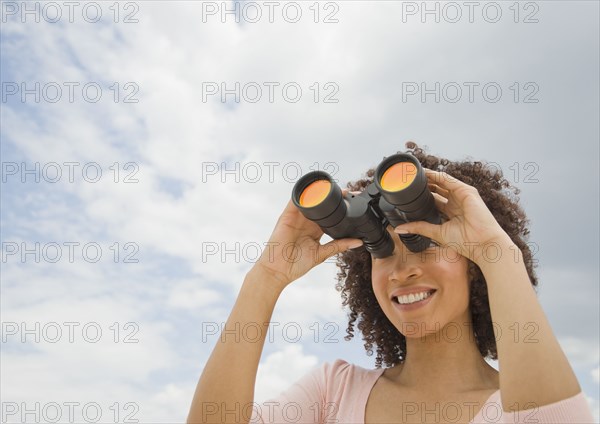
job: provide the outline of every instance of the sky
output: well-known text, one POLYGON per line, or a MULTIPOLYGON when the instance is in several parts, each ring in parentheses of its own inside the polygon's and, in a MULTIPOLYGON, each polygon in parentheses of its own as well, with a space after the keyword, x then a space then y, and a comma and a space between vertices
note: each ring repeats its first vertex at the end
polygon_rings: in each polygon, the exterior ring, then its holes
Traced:
MULTIPOLYGON (((539 280, 538 298, 594 412, 599 420, 599 118, 599 4, 591 1, 480 2, 409 2, 391 1, 267 2, 136 1, 124 2, 1 2, 1 240, 2 244, 0 314, 2 325, 0 377, 3 422, 49 422, 59 414, 63 421, 171 423, 185 421, 196 383, 234 304, 243 281, 265 245, 300 176, 315 169, 328 171, 343 187, 413 140, 432 154, 455 160, 481 160, 499 169, 520 191, 520 201, 529 218, 539 280)), ((317 365, 340 358, 366 368, 374 368, 375 357, 366 355, 360 336, 344 341, 347 316, 335 287, 336 264, 330 259, 287 287, 276 306, 258 370, 255 401, 275 396, 317 365)))

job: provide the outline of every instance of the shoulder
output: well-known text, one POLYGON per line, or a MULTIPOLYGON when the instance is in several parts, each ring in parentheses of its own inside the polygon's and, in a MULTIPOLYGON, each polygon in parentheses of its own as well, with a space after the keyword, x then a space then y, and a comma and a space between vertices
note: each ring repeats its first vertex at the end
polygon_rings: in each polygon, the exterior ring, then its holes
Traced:
POLYGON ((376 369, 368 369, 352 363, 340 358, 338 358, 331 362, 326 362, 321 366, 331 372, 340 373, 376 373, 382 371, 382 368, 376 369))
POLYGON ((328 386, 338 387, 342 386, 346 389, 350 388, 361 387, 370 382, 374 383, 377 378, 382 374, 384 370, 383 368, 367 369, 339 358, 331 362, 326 362, 320 367, 320 371, 323 375, 324 380, 326 381, 328 386))

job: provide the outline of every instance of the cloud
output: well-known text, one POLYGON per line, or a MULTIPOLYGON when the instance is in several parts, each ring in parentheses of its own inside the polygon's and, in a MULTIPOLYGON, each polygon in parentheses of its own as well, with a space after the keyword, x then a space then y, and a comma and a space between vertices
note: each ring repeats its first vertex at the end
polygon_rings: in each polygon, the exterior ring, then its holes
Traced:
POLYGON ((289 345, 280 350, 270 354, 259 365, 255 387, 255 402, 262 402, 269 398, 277 396, 318 364, 319 360, 315 355, 304 355, 302 345, 295 344, 289 345))
POLYGON ((198 287, 199 281, 186 281, 178 284, 170 291, 168 300, 167 301, 167 305, 175 308, 192 309, 199 309, 212 304, 221 299, 221 294, 214 290, 198 287))
MULTIPOLYGON (((412 139, 431 147, 431 153, 459 160, 465 154, 501 163, 507 175, 525 189, 522 197, 534 225, 532 234, 540 246, 540 300, 580 380, 598 383, 597 332, 582 323, 598 323, 597 244, 592 225, 598 209, 589 205, 589 193, 597 193, 597 118, 597 4, 544 4, 539 24, 516 24, 508 8, 498 24, 488 24, 477 15, 475 23, 422 23, 419 14, 402 22, 402 2, 333 2, 319 5, 319 20, 305 4, 302 20, 295 25, 284 21, 278 9, 274 23, 221 23, 219 15, 203 23, 202 3, 182 2, 171 8, 163 2, 136 2, 138 23, 103 21, 98 26, 77 18, 75 23, 22 22, 19 16, 2 24, 3 82, 78 83, 73 104, 69 102, 64 84, 62 101, 52 103, 13 96, 2 105, 2 160, 27 164, 55 162, 62 166, 63 180, 21 183, 21 175, 9 176, 2 188, 3 243, 98 242, 104 253, 99 263, 88 263, 78 250, 74 262, 22 261, 19 254, 2 263, 2 320, 33 326, 74 321, 98 323, 105 333, 99 343, 21 343, 17 333, 3 347, 3 396, 9 401, 96 401, 109 406, 118 400, 122 417, 133 410, 123 408, 130 401, 140 406, 134 418, 156 422, 183 421, 198 377, 215 341, 201 330, 204 323, 225 322, 257 251, 265 245, 298 177, 312 169, 326 169, 344 186, 412 139), (497 81, 505 90, 501 103, 484 102, 478 89, 476 102, 421 102, 419 94, 405 101, 402 82, 436 84, 497 81), (236 101, 231 93, 224 104, 219 94, 201 99, 206 82, 232 89, 237 81, 247 93, 258 84, 263 96, 259 103, 236 101), (556 225, 565 221, 565 209, 555 202, 559 192, 564 204, 585 205, 567 231, 557 232, 556 225), (539 85, 538 104, 514 103, 516 81, 523 96, 527 81, 539 85), (83 100, 82 86, 91 81, 102 86, 102 97, 96 104, 83 100), (81 169, 91 162, 102 168, 102 178, 93 184, 84 180, 81 169), (296 103, 284 100, 283 87, 290 82, 302 88, 302 98, 296 103), (114 343, 113 323, 118 322, 120 341, 138 325, 137 344, 114 343), (537 184, 522 183, 529 162, 539 165, 537 184), (136 243, 138 263, 124 263, 125 243, 136 243), (65 162, 76 162, 75 183, 67 182, 65 162), (267 82, 274 82, 274 103, 268 102, 267 82), (259 168, 261 177, 252 181, 247 172, 259 168), (565 144, 580 156, 565 158, 565 144), (579 175, 574 186, 563 175, 579 175), (327 15, 339 21, 325 24, 327 15)), ((266 344, 257 382, 257 399, 275 395, 320 362, 345 354, 364 366, 367 362, 360 341, 355 340, 356 352, 339 343, 321 343, 330 330, 325 323, 337 324, 335 338, 342 342, 346 324, 339 294, 334 289, 336 267, 330 263, 317 267, 285 289, 273 313, 275 342, 266 344), (291 322, 304 331, 296 345, 282 339, 281 328, 291 322), (318 322, 319 343, 313 342, 318 322)))
POLYGON ((600 352, 598 348, 598 344, 593 340, 570 337, 566 336, 567 337, 559 337, 559 339, 561 346, 571 361, 578 365, 592 366, 598 363, 598 357, 600 356, 600 352))
POLYGON ((596 422, 600 421, 600 408, 598 400, 590 396, 586 395, 585 394, 586 399, 588 402, 592 411, 592 414, 596 422))

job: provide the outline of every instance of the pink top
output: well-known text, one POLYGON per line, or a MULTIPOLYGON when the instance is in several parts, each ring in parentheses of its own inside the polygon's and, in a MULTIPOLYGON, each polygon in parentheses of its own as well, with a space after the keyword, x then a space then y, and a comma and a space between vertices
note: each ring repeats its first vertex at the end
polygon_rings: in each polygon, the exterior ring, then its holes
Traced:
MULTIPOLYGON (((384 372, 384 368, 370 370, 351 364, 338 358, 333 364, 326 362, 305 375, 277 397, 254 406, 250 423, 275 423, 279 424, 299 423, 364 424, 365 410, 368 397, 376 381, 384 372)), ((503 412, 500 399, 500 389, 487 400, 469 424, 490 423, 539 423, 594 423, 591 411, 583 392, 558 402, 532 409, 514 412, 503 412)), ((406 414, 422 414, 424 419, 430 421, 436 414, 442 414, 449 420, 456 422, 464 422, 460 417, 460 410, 448 403, 441 411, 422 409, 417 412, 405 408, 406 414)))

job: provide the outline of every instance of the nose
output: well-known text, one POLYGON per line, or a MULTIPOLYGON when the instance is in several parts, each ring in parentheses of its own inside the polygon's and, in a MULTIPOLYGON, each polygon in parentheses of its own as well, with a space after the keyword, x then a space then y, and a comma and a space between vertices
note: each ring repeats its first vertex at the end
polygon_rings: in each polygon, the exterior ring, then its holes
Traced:
POLYGON ((388 277, 390 281, 394 280, 402 282, 406 281, 420 277, 423 273, 421 266, 412 258, 404 258, 404 260, 399 256, 393 264, 389 272, 388 277))
POLYGON ((400 240, 396 242, 396 247, 392 256, 393 259, 390 263, 390 268, 388 271, 388 277, 390 281, 394 280, 402 282, 417 278, 423 274, 422 263, 418 254, 414 254, 407 249, 400 240))

